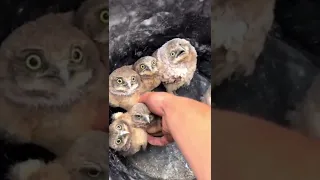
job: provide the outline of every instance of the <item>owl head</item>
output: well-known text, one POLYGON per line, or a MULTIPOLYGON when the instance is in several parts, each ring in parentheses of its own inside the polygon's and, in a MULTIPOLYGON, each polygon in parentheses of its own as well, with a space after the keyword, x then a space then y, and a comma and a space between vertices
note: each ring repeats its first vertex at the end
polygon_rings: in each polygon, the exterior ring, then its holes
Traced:
POLYGON ((129 149, 130 148, 131 136, 131 131, 129 125, 124 121, 120 119, 118 120, 116 120, 110 124, 109 129, 109 147, 117 151, 125 151, 129 149))
POLYGON ((65 168, 70 172, 71 179, 82 180, 104 180, 108 178, 108 160, 107 162, 108 156, 108 141, 107 143, 108 134, 100 131, 91 131, 84 134, 77 139, 68 151, 60 160, 65 168))
POLYGON ((155 118, 155 116, 151 113, 146 105, 142 103, 137 103, 131 108, 129 112, 133 120, 137 124, 142 127, 146 127, 148 124, 152 123, 155 118))
POLYGON ((100 43, 106 44, 108 43, 109 29, 109 24, 108 26, 109 18, 108 1, 104 0, 88 0, 84 1, 75 14, 75 24, 94 40, 100 43))
POLYGON ((175 38, 167 42, 162 46, 160 48, 159 52, 161 55, 161 59, 167 61, 167 63, 174 64, 184 63, 185 62, 189 60, 191 53, 196 53, 196 52, 193 46, 191 46, 190 42, 184 39, 179 38, 175 38))
POLYGON ((146 56, 139 59, 134 63, 133 68, 140 76, 152 76, 158 73, 158 63, 157 59, 151 56, 146 56))
POLYGON ((35 106, 56 106, 67 105, 77 100, 88 91, 89 87, 95 82, 95 77, 100 69, 99 53, 93 42, 82 32, 54 14, 48 14, 36 20, 23 25, 11 33, 3 42, 0 51, 0 84, 6 97, 10 100, 19 104, 35 106))
POLYGON ((123 66, 113 71, 109 76, 109 91, 114 94, 119 95, 130 95, 136 92, 140 86, 141 84, 141 79, 139 75, 132 69, 132 66, 123 66))

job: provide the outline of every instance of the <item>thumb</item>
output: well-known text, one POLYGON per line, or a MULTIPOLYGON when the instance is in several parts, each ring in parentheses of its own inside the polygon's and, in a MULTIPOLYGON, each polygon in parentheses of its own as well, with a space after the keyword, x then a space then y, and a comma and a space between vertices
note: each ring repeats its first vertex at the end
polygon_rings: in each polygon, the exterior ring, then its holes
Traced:
POLYGON ((148 135, 148 140, 149 144, 156 146, 164 146, 172 142, 173 142, 173 140, 171 136, 167 135, 165 135, 161 137, 155 137, 148 135))
POLYGON ((142 94, 140 98, 139 102, 146 104, 146 105, 151 112, 159 116, 164 116, 165 114, 165 105, 166 107, 165 103, 167 100, 167 99, 171 97, 170 94, 162 92, 147 92, 143 94, 142 94))

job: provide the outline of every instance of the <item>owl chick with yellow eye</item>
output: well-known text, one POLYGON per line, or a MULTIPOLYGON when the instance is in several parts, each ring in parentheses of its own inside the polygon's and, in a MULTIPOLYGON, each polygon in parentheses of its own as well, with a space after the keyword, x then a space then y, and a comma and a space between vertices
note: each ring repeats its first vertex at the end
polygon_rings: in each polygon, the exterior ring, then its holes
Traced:
POLYGON ((161 67, 160 61, 159 63, 157 60, 157 59, 151 56, 146 56, 137 60, 133 65, 133 69, 140 75, 143 86, 143 90, 141 91, 146 92, 151 91, 157 87, 161 84, 160 78, 158 72, 159 74, 159 67, 161 67))
POLYGON ((131 66, 123 66, 113 71, 109 76, 109 103, 111 107, 120 107, 128 111, 132 108, 132 106, 138 103, 140 96, 143 91, 143 87, 141 79, 138 73, 133 70, 131 66))
POLYGON ((109 47, 108 49, 109 39, 109 18, 108 1, 104 0, 86 0, 79 7, 76 12, 70 11, 72 12, 62 13, 60 14, 63 18, 80 29, 95 42, 99 50, 102 62, 107 66, 108 65, 109 47))
POLYGON ((185 85, 189 85, 194 75, 196 69, 197 61, 197 53, 195 49, 190 42, 184 39, 179 38, 175 38, 167 42, 154 52, 152 56, 156 58, 157 60, 161 62, 161 67, 159 70, 160 78, 166 89, 168 93, 173 93, 181 87, 185 85))
POLYGON ((118 119, 124 117, 130 116, 132 118, 124 118, 128 121, 126 122, 131 126, 138 128, 141 128, 145 130, 156 121, 161 120, 161 118, 151 113, 147 106, 145 104, 141 103, 137 103, 127 112, 126 113, 120 112, 115 113, 112 115, 112 119, 118 119))
POLYGON ((24 142, 32 142, 41 146, 49 150, 59 156, 67 150, 73 141, 84 133, 93 129, 106 130, 108 123, 108 114, 105 110, 108 108, 107 83, 107 73, 99 58, 99 53, 93 41, 81 31, 55 14, 48 14, 35 20, 24 24, 16 29, 2 42, 0 50, 0 128, 5 130, 9 134, 24 142))
POLYGON ((106 66, 108 65, 109 47, 108 49, 109 41, 109 12, 108 5, 109 7, 108 1, 104 0, 86 0, 86 1, 82 3, 82 4, 76 12, 75 15, 75 22, 76 26, 80 28, 82 30, 92 39, 93 39, 99 49, 101 57, 101 59, 106 66))
POLYGON ((109 129, 109 147, 120 153, 121 155, 126 156, 132 155, 136 153, 141 150, 145 150, 147 146, 147 135, 146 131, 140 128, 135 128, 130 114, 128 113, 117 113, 112 116, 112 118, 113 122, 110 124, 109 129))

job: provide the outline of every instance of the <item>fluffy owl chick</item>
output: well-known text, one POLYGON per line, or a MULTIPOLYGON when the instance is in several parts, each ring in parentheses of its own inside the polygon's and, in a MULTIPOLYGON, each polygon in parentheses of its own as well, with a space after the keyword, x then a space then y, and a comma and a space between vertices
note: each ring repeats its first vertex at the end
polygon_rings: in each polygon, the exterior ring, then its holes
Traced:
POLYGON ((132 155, 136 153, 142 149, 145 150, 147 146, 147 133, 142 128, 138 128, 134 127, 134 124, 129 113, 123 113, 125 114, 121 114, 113 115, 113 121, 110 125, 109 128, 109 147, 117 151, 124 156, 127 156, 132 155))
POLYGON ((153 57, 154 57, 162 63, 161 67, 159 70, 160 78, 166 89, 168 93, 173 93, 183 85, 189 85, 193 77, 194 73, 196 69, 197 61, 197 53, 194 47, 190 43, 190 42, 184 39, 178 38, 174 38, 163 45, 153 53, 153 57))
POLYGON ((207 104, 211 106, 211 85, 210 85, 204 94, 201 99, 202 102, 207 104))
POLYGON ((146 56, 137 60, 133 65, 133 69, 140 75, 143 86, 143 92, 146 92, 151 91, 160 85, 161 81, 158 72, 159 74, 159 68, 161 65, 159 61, 155 58, 151 56, 146 56))
POLYGON ((140 96, 143 91, 143 88, 141 80, 139 74, 132 69, 132 66, 123 66, 113 71, 109 76, 109 102, 110 106, 115 107, 120 107, 128 111, 134 105, 139 102, 138 101, 140 96))
POLYGON ((59 158, 54 161, 47 164, 39 160, 31 160, 25 161, 16 165, 11 168, 9 175, 9 180, 90 180, 92 179, 103 180, 107 179, 108 175, 108 144, 107 142, 108 134, 103 132, 96 131, 88 132, 76 140, 72 145, 68 152, 59 158))
POLYGON ((106 110, 108 108, 107 83, 107 73, 99 58, 99 53, 93 41, 81 31, 55 14, 49 14, 29 22, 17 28, 2 42, 0 50, 0 128, 24 141, 30 141, 46 148, 58 156, 68 149, 72 142, 82 134, 95 128, 107 128, 108 120, 108 114, 106 110))
POLYGON ((127 112, 126 113, 118 112, 113 114, 112 117, 113 120, 117 119, 122 118, 126 119, 127 123, 131 126, 138 128, 146 129, 156 121, 159 120, 159 117, 151 113, 147 106, 145 104, 141 103, 137 103, 127 112), (129 116, 132 118, 127 118, 127 116, 129 116))
POLYGON ((105 65, 108 65, 109 47, 108 49, 109 39, 109 26, 108 24, 109 20, 108 1, 104 0, 85 0, 81 5, 76 12, 74 22, 75 20, 75 25, 85 32, 88 36, 94 40, 100 51, 102 61, 103 61, 105 65))
POLYGON ((224 80, 229 78, 234 74, 238 77, 241 75, 248 76, 252 74, 255 68, 255 64, 258 57, 263 49, 266 37, 272 25, 274 17, 273 8, 274 10, 275 0, 244 0, 240 1, 236 0, 217 0, 212 3, 212 16, 211 20, 212 34, 211 38, 212 38, 211 44, 213 50, 212 54, 213 66, 213 83, 216 85, 220 85, 224 80))
POLYGON ((312 84, 308 90, 305 97, 301 102, 297 104, 296 109, 293 111, 289 111, 287 115, 287 119, 289 120, 292 127, 297 130, 308 136, 319 138, 320 138, 320 99, 319 95, 320 89, 320 75, 317 75, 314 79, 312 84))

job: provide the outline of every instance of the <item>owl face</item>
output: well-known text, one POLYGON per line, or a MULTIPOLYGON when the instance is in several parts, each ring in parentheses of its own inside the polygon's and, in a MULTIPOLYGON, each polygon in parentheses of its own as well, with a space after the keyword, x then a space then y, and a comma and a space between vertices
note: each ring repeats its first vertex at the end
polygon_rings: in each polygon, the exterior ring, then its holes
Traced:
POLYGON ((108 42, 108 35, 109 37, 108 30, 109 15, 108 6, 108 1, 102 0, 86 0, 80 7, 76 13, 76 17, 75 19, 77 26, 78 26, 87 34, 93 39, 96 41, 100 43, 107 44, 108 42))
POLYGON ((175 38, 171 40, 164 44, 163 48, 165 48, 165 54, 166 58, 164 59, 168 59, 170 63, 177 64, 181 62, 185 62, 183 61, 189 56, 190 52, 190 43, 187 41, 183 39, 177 38, 175 38))
POLYGON ((103 132, 97 131, 91 131, 84 134, 78 139, 75 142, 67 153, 67 156, 63 160, 63 164, 68 170, 71 176, 71 180, 103 180, 107 179, 108 175, 108 163, 106 159, 108 158, 108 144, 106 140, 108 138, 108 134, 103 132))
POLYGON ((131 133, 130 128, 124 121, 118 120, 120 121, 114 121, 109 127, 109 147, 117 151, 124 151, 128 149, 129 149, 130 143, 131 137, 130 139, 131 133))
POLYGON ((156 58, 150 56, 146 56, 141 58, 134 63, 133 68, 140 76, 152 76, 158 73, 158 63, 156 58))
POLYGON ((94 79, 95 72, 98 68, 99 57, 98 52, 93 42, 80 31, 53 15, 48 15, 28 24, 26 24, 15 30, 3 43, 0 52, 0 61, 4 74, 1 75, 3 80, 1 85, 4 87, 6 97, 17 103, 34 106, 58 106, 70 104, 81 97, 87 90, 92 83, 94 79))
POLYGON ((119 95, 130 95, 136 92, 136 90, 140 87, 141 81, 141 80, 138 74, 131 68, 127 66, 123 66, 123 67, 117 69, 110 74, 109 79, 109 89, 111 93, 119 95))
POLYGON ((154 115, 151 114, 151 113, 145 104, 141 103, 137 103, 137 104, 133 106, 130 110, 130 113, 132 118, 135 122, 136 123, 140 126, 147 126, 147 124, 150 124, 154 119, 154 115))

